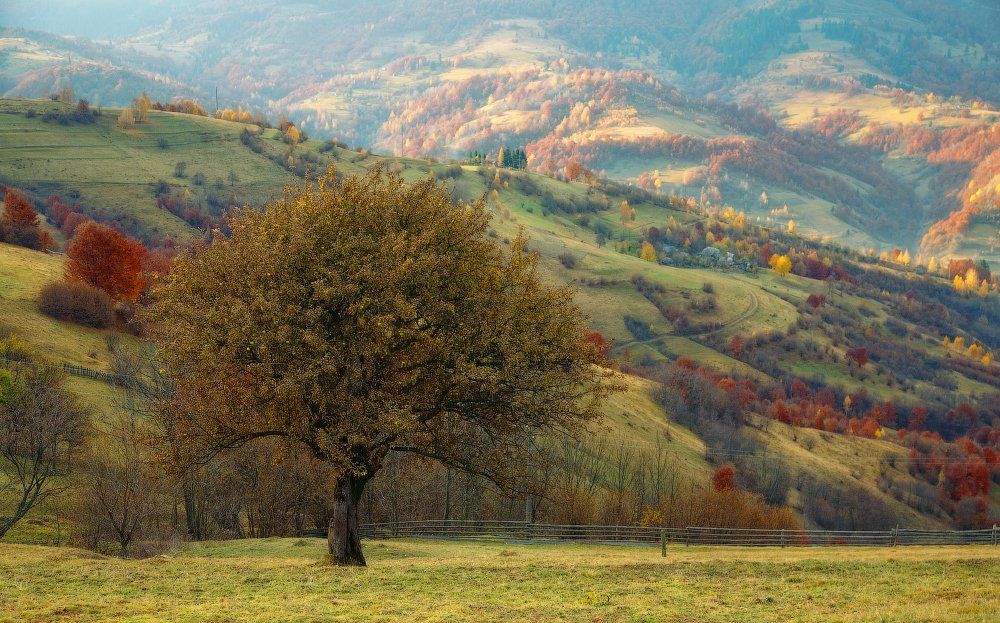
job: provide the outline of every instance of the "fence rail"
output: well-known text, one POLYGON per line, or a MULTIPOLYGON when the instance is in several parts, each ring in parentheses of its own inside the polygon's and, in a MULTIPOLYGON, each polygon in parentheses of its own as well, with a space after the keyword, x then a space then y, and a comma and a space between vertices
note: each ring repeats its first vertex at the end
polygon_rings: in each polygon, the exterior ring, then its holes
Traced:
POLYGON ((81 366, 64 363, 63 368, 65 372, 71 375, 99 380, 111 384, 120 384, 120 378, 116 375, 81 366))
MULTIPOLYGON (((122 380, 120 376, 86 367, 67 363, 62 363, 62 369, 68 374, 75 376, 89 378, 99 380, 111 384, 121 384, 122 380)), ((0 363, 11 364, 20 364, 24 362, 24 359, 16 357, 13 358, 0 355, 0 363)))
MULTIPOLYGON (((613 544, 781 546, 844 546, 971 545, 998 545, 1000 541, 1000 528, 958 531, 897 529, 880 531, 790 530, 772 530, 702 527, 668 528, 634 526, 560 525, 505 521, 427 520, 402 522, 366 524, 361 525, 362 537, 376 539, 407 538, 435 538, 457 540, 499 540, 517 542, 554 542, 569 541, 613 544)), ((311 531, 310 536, 326 536, 324 531, 311 531)))

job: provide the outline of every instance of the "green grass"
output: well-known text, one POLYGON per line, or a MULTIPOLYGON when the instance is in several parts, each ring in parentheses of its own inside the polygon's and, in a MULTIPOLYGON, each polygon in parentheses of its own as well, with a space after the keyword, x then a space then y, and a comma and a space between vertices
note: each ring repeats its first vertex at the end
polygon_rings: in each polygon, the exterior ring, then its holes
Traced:
MULTIPOLYGON (((203 172, 210 182, 234 172, 239 180, 233 190, 241 196, 264 198, 279 193, 283 186, 298 180, 268 157, 287 152, 275 129, 264 132, 264 155, 254 154, 238 141, 244 125, 185 115, 153 112, 148 122, 126 132, 114 126, 115 112, 108 110, 94 125, 61 125, 23 116, 26 109, 59 109, 62 105, 49 101, 0 100, 0 166, 15 185, 22 184, 38 193, 79 191, 82 204, 132 216, 156 231, 193 237, 194 229, 155 205, 152 188, 158 178, 177 186, 187 186, 195 172, 203 172), (187 161, 187 178, 172 177, 176 161, 187 161), (168 141, 166 150, 158 146, 159 137, 168 141)), ((616 340, 615 354, 620 356, 628 349, 634 360, 689 357, 703 364, 747 375, 762 376, 753 368, 676 332, 670 322, 628 282, 636 273, 665 287, 664 302, 678 309, 703 296, 702 285, 710 282, 716 291, 716 310, 697 314, 700 321, 719 323, 718 338, 785 330, 799 318, 794 306, 821 285, 795 277, 779 280, 766 269, 757 278, 714 270, 661 266, 614 251, 613 242, 597 246, 593 229, 582 226, 577 216, 545 211, 538 195, 522 193, 515 182, 500 190, 493 225, 499 239, 508 241, 523 229, 540 258, 542 274, 552 284, 574 283, 578 302, 593 328, 616 340), (637 344, 622 320, 626 313, 649 323, 658 339, 637 344), (578 257, 577 267, 566 269, 557 258, 566 252, 578 257), (588 285, 594 279, 610 280, 608 287, 588 285)), ((38 318, 37 314, 17 322, 47 350, 56 350, 63 361, 101 367, 101 334, 38 318)), ((339 148, 321 154, 319 142, 309 141, 297 149, 312 152, 321 166, 332 164, 345 174, 354 174, 382 164, 411 182, 434 174, 441 178, 446 165, 411 159, 367 156, 339 148)), ((474 167, 466 167, 460 177, 448 180, 460 197, 472 198, 486 195, 491 174, 481 175, 474 167)), ((635 205, 638 225, 665 225, 672 218, 684 223, 693 215, 642 203, 635 205)), ((562 199, 583 197, 588 191, 585 185, 532 176, 537 187, 562 199)), ((7 280, 52 278, 60 271, 54 258, 39 259, 36 276, 16 267, 9 270, 7 280)), ((609 197, 609 210, 588 216, 593 221, 603 221, 620 235, 616 197, 609 197)), ((30 293, 7 316, 15 320, 34 309, 30 293)), ((791 215, 806 230, 811 220, 790 200, 791 215)), ((781 191, 771 190, 772 206, 784 201, 781 191)), ((20 289, 36 293, 39 284, 20 289)), ((829 223, 816 222, 817 229, 829 228, 829 223)), ((830 218, 826 207, 815 211, 830 218)))
POLYGON ((161 179, 175 186, 191 187, 191 176, 199 172, 205 175, 209 184, 218 178, 224 180, 227 188, 237 192, 240 197, 270 197, 295 178, 280 166, 242 146, 239 137, 245 125, 188 115, 152 111, 148 122, 137 125, 135 129, 123 130, 116 126, 117 110, 107 108, 94 124, 61 124, 43 121, 41 115, 30 119, 23 114, 28 108, 43 113, 50 110, 65 111, 70 106, 49 101, 1 100, 0 105, 0 170, 4 181, 14 186, 31 190, 43 198, 52 193, 66 195, 70 190, 79 193, 79 198, 69 197, 109 217, 128 215, 135 218, 153 233, 186 240, 195 233, 186 223, 156 205, 153 187, 161 179), (187 162, 186 178, 173 177, 176 162, 187 162), (235 173, 238 181, 230 188, 229 173, 235 173), (167 148, 159 148, 159 139, 167 141, 167 148))
MULTIPOLYGON (((38 293, 46 284, 63 279, 65 258, 6 244, 0 244, 0 327, 11 332, 34 348, 42 356, 57 363, 66 363, 106 371, 111 363, 105 338, 112 331, 93 329, 53 319, 40 313, 37 305, 38 293)), ((113 391, 107 384, 89 379, 71 377, 68 382, 71 389, 88 404, 99 409, 107 409, 114 399, 113 391)), ((132 338, 118 334, 120 338, 127 341, 132 338)))
MULTIPOLYGON (((5 100, 0 103, 0 168, 15 186, 24 186, 43 196, 50 192, 79 191, 81 203, 113 214, 129 214, 154 231, 183 238, 195 235, 189 226, 154 204, 153 185, 161 178, 184 188, 196 172, 203 172, 210 182, 234 172, 239 180, 234 189, 241 196, 268 197, 297 179, 268 158, 286 151, 275 130, 265 131, 265 155, 254 154, 238 141, 244 125, 172 113, 151 113, 150 121, 125 132, 115 125, 116 111, 109 110, 93 125, 62 125, 24 116, 24 110, 63 109, 63 105, 49 101, 5 100), (187 162, 187 178, 173 178, 174 164, 179 161, 187 162), (160 137, 168 141, 166 150, 157 146, 160 137)), ((627 282, 636 273, 667 287, 665 299, 670 305, 684 307, 707 281, 717 289, 718 308, 701 319, 723 324, 723 335, 783 329, 796 320, 797 312, 786 302, 733 275, 707 270, 663 267, 615 252, 612 243, 597 247, 593 233, 570 216, 544 212, 538 196, 520 193, 514 184, 502 190, 494 226, 501 238, 511 239, 522 227, 530 238, 532 249, 540 253, 543 274, 553 283, 578 282, 578 302, 595 329, 623 344, 633 341, 622 320, 626 313, 648 321, 663 340, 648 346, 655 357, 691 356, 700 362, 755 373, 743 364, 674 334, 672 325, 627 282), (567 251, 581 258, 577 269, 565 269, 556 257, 567 251), (610 288, 594 288, 583 282, 601 277, 619 282, 610 288), (505 208, 512 218, 501 216, 505 208)), ((385 164, 409 181, 425 178, 432 172, 439 174, 445 167, 418 160, 372 156, 360 158, 357 153, 339 148, 320 156, 317 141, 300 146, 347 174, 359 173, 375 165, 385 164)), ((487 193, 487 179, 470 167, 452 183, 460 196, 477 197, 487 193)), ((683 223, 692 216, 645 204, 635 205, 638 223, 665 224, 671 216, 683 223)), ((585 185, 532 176, 537 186, 562 198, 581 197, 588 191, 585 185)), ((75 345, 66 360, 85 365, 94 350, 88 345, 82 353, 75 345)), ((594 216, 617 229, 617 200, 611 197, 611 210, 594 216)), ((72 339, 70 345, 86 343, 72 339)))
POLYGON ((664 559, 657 548, 580 545, 525 545, 415 541, 366 542, 368 569, 333 568, 323 562, 325 542, 318 540, 274 539, 193 544, 168 555, 141 561, 120 561, 73 549, 0 545, 0 621, 20 623, 198 621, 232 622, 407 621, 629 621, 763 621, 980 622, 992 620, 1000 605, 1000 594, 994 581, 1000 569, 1000 548, 989 547, 835 548, 672 548, 664 559))
POLYGON ((55 361, 105 370, 109 362, 105 337, 109 332, 60 321, 41 314, 37 305, 39 291, 48 283, 62 280, 65 272, 65 258, 6 244, 0 243, 0 322, 47 357, 55 361))

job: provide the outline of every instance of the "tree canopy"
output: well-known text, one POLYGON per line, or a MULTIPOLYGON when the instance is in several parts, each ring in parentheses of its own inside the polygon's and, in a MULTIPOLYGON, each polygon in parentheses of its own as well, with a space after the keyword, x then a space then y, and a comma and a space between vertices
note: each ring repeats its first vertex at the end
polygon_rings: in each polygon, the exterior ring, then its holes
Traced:
POLYGON ((143 273, 143 260, 147 252, 139 242, 124 236, 112 228, 89 220, 78 226, 67 249, 68 262, 66 270, 67 278, 72 281, 78 281, 103 290, 114 300, 134 301, 139 297, 145 285, 143 273))
POLYGON ((158 290, 152 313, 156 338, 187 408, 176 424, 189 438, 191 447, 211 452, 264 437, 278 437, 303 445, 341 474, 328 490, 334 498, 334 516, 330 525, 330 550, 336 562, 363 564, 356 507, 367 481, 380 469, 389 452, 414 452, 485 476, 506 487, 522 481, 530 439, 538 433, 578 433, 596 416, 599 399, 612 388, 607 373, 594 365, 600 360, 570 289, 545 287, 537 274, 536 260, 519 237, 506 248, 489 235, 489 217, 482 202, 458 208, 444 185, 431 180, 405 185, 400 177, 377 170, 360 177, 340 178, 332 169, 321 179, 290 190, 260 211, 245 210, 233 217, 231 234, 180 260, 158 290))

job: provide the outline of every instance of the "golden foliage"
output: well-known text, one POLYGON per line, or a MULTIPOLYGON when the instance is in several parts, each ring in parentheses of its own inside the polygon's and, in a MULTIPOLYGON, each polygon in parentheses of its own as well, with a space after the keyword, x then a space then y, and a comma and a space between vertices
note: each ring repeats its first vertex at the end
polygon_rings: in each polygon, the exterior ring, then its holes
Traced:
POLYGON ((516 238, 507 249, 487 235, 489 216, 482 201, 462 208, 453 205, 447 186, 430 179, 408 186, 398 176, 375 169, 364 176, 340 179, 332 169, 323 179, 288 191, 283 198, 233 217, 231 238, 222 238, 179 262, 158 290, 150 317, 164 359, 186 401, 182 428, 192 448, 215 448, 271 435, 296 440, 343 475, 368 480, 390 449, 406 450, 476 467, 499 478, 525 468, 520 441, 540 430, 577 431, 596 416, 599 399, 611 388, 609 374, 596 368, 597 352, 586 340, 587 328, 568 288, 552 289, 542 284, 524 239, 516 238))
POLYGON ((644 240, 642 243, 642 248, 641 252, 640 257, 643 260, 652 262, 656 261, 656 252, 652 244, 644 240))
POLYGON ((773 254, 769 261, 770 266, 779 276, 784 277, 791 271, 792 263, 788 255, 783 255, 773 254))
POLYGON ((117 119, 117 125, 123 129, 129 129, 134 127, 136 122, 135 119, 135 114, 131 108, 125 108, 117 119))

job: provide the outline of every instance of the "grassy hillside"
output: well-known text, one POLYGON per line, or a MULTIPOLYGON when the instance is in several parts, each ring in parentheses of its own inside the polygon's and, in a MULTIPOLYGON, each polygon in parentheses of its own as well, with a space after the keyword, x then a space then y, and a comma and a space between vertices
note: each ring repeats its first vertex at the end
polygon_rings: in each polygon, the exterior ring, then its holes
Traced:
MULTIPOLYGON (((803 428, 792 427, 775 421, 759 421, 760 429, 757 434, 771 456, 777 457, 796 472, 799 478, 806 476, 814 479, 831 489, 858 489, 885 504, 899 520, 901 525, 927 529, 947 529, 950 524, 947 517, 917 510, 910 505, 914 500, 906 494, 917 482, 907 471, 907 449, 891 441, 852 437, 803 428)), ((790 506, 801 512, 806 501, 801 490, 794 490, 789 501, 790 506)), ((723 455, 716 458, 727 458, 723 455)))
MULTIPOLYGON (((933 179, 945 166, 900 177, 898 186, 877 192, 828 148, 799 151, 783 163, 807 168, 806 183, 775 166, 731 162, 707 180, 687 179, 692 170, 709 168, 711 161, 645 149, 647 140, 675 136, 705 139, 773 139, 728 113, 721 101, 764 103, 781 124, 804 131, 829 112, 856 112, 865 124, 922 123, 937 129, 998 121, 999 50, 989 27, 999 15, 991 0, 947 0, 935 9, 923 2, 833 0, 766 3, 755 0, 657 0, 642 8, 591 2, 540 4, 518 0, 500 6, 477 0, 461 13, 411 0, 396 0, 342 11, 304 0, 282 12, 260 0, 214 3, 208 20, 199 4, 145 10, 172 18, 143 28, 120 20, 108 7, 64 7, 57 17, 27 4, 9 12, 0 35, 0 95, 38 97, 68 86, 95 104, 121 106, 145 90, 162 102, 179 95, 209 102, 214 91, 221 108, 247 107, 274 117, 286 113, 312 135, 337 138, 385 152, 424 157, 457 157, 473 149, 493 153, 502 145, 526 147, 535 170, 563 170, 571 157, 615 179, 637 181, 696 197, 702 193, 767 220, 772 208, 788 205, 791 214, 773 219, 781 225, 793 218, 803 231, 860 248, 922 247, 925 255, 972 256, 999 263, 996 219, 959 220, 961 232, 954 240, 921 242, 928 229, 960 207, 944 192, 914 200, 899 191, 931 182, 958 191, 969 180, 933 179), (850 186, 832 194, 807 179, 829 174, 850 186), (16 28, 53 28, 79 35, 78 22, 95 41, 16 28), (304 37, 288 23, 308 23, 316 35, 304 37), (763 190, 773 199, 770 207, 755 200, 763 190), (591 154, 590 147, 603 143, 603 153, 591 154)), ((844 141, 855 140, 863 128, 853 128, 844 141)))
MULTIPOLYGON (((55 362, 107 371, 110 363, 106 336, 117 335, 116 339, 128 341, 129 337, 113 331, 87 328, 73 323, 56 320, 40 313, 37 305, 38 293, 46 284, 63 279, 65 257, 52 255, 0 243, 0 330, 11 333, 24 341, 45 357, 55 362)), ((97 409, 104 410, 112 408, 116 401, 114 390, 106 384, 96 380, 70 376, 69 385, 83 401, 97 409)))
POLYGON ((322 540, 269 539, 190 545, 178 552, 141 561, 118 561, 75 549, 0 545, 0 622, 173 621, 315 621, 319 620, 416 621, 632 621, 687 620, 697 611, 699 621, 902 621, 985 622, 1000 608, 1000 595, 992 581, 1000 570, 1000 551, 987 546, 878 548, 673 548, 664 559, 657 548, 574 545, 526 545, 421 541, 367 542, 368 569, 334 569, 324 565, 322 540))
MULTIPOLYGON (((883 328, 894 316, 891 296, 869 298, 828 283, 792 275, 781 277, 766 269, 753 274, 694 264, 683 267, 641 260, 632 252, 616 251, 616 245, 637 245, 643 228, 675 221, 683 226, 712 222, 712 217, 633 198, 634 222, 623 227, 620 218, 621 189, 591 187, 532 174, 502 171, 498 181, 495 169, 375 156, 312 140, 290 151, 276 130, 266 130, 257 139, 259 154, 240 141, 245 125, 186 115, 152 112, 149 121, 125 132, 112 123, 118 112, 109 110, 93 125, 63 125, 23 114, 27 110, 61 106, 51 102, 1 101, 0 106, 0 157, 12 166, 0 169, 7 181, 44 199, 51 191, 74 197, 84 209, 111 220, 134 218, 145 227, 189 241, 203 234, 156 204, 156 182, 164 180, 174 195, 189 194, 198 202, 206 196, 206 186, 192 183, 198 171, 250 202, 260 202, 300 179, 290 171, 302 166, 311 175, 332 165, 345 175, 383 165, 411 182, 431 175, 447 181, 459 199, 472 200, 486 196, 497 238, 506 242, 523 231, 538 256, 543 277, 554 285, 571 284, 592 328, 614 340, 612 355, 633 366, 684 357, 723 372, 773 382, 786 375, 815 378, 904 404, 918 395, 941 393, 938 377, 898 380, 885 364, 864 375, 854 374, 843 355, 849 345, 804 305, 808 295, 822 293, 829 297, 824 313, 834 313, 854 327, 871 327, 892 342, 919 349, 928 356, 946 356, 939 337, 910 322, 902 324, 909 333, 899 337, 883 328), (772 336, 779 339, 760 348, 778 368, 762 366, 750 358, 736 359, 727 344, 732 337, 772 336), (661 310, 667 308, 685 309, 708 329, 682 332, 661 310), (797 340, 833 354, 785 349, 793 331, 797 340), (648 335, 636 336, 625 323, 626 317, 648 324, 648 335), (187 162, 185 178, 173 177, 175 163, 187 162), (655 291, 655 302, 637 286, 636 277, 655 291), (552 205, 590 205, 578 213, 552 205), (608 232, 600 243, 598 231, 608 232)), ((860 487, 883 501, 910 525, 942 525, 942 517, 920 514, 893 496, 913 482, 901 460, 905 450, 894 443, 799 429, 773 422, 760 433, 766 448, 793 470, 828 483, 860 487), (897 482, 896 493, 883 483, 897 482)), ((63 274, 63 258, 0 244, 1 311, 9 328, 55 360, 101 369, 108 365, 105 332, 85 329, 39 315, 35 302, 39 288, 63 274)), ((611 398, 598 439, 651 452, 658 445, 674 459, 674 469, 692 484, 704 485, 720 456, 707 456, 704 441, 673 421, 653 399, 654 383, 629 376, 627 392, 611 398)), ((115 404, 115 392, 98 382, 73 380, 74 388, 100 407, 115 404)), ((949 373, 956 384, 948 400, 989 393, 996 389, 956 372, 949 373)), ((802 508, 795 493, 789 503, 802 508)))
POLYGON ((179 218, 155 206, 154 185, 162 179, 181 189, 192 189, 195 174, 202 173, 210 185, 221 179, 226 191, 248 200, 258 201, 272 195, 295 178, 273 162, 241 148, 239 140, 243 125, 172 113, 152 113, 150 121, 132 130, 122 130, 115 125, 119 110, 110 109, 92 124, 61 124, 43 120, 47 112, 65 113, 73 109, 69 105, 40 100, 24 101, 3 100, 0 104, 0 175, 7 184, 30 190, 45 199, 50 193, 62 195, 64 200, 81 204, 98 217, 137 222, 151 237, 189 239, 194 232, 179 218), (184 178, 175 177, 175 167, 180 161, 186 164, 184 178), (26 111, 32 111, 36 116, 26 117, 26 111))
MULTIPOLYGON (((101 219, 135 221, 152 235, 188 240, 199 234, 179 218, 156 205, 155 186, 162 179, 177 193, 191 192, 197 201, 206 191, 191 182, 195 173, 202 173, 209 183, 222 179, 226 193, 233 192, 244 202, 259 203, 298 179, 276 161, 289 149, 271 129, 260 138, 265 151, 257 155, 239 143, 244 125, 188 115, 152 112, 149 122, 127 131, 115 127, 116 110, 110 109, 93 124, 60 124, 24 116, 25 111, 69 110, 68 106, 53 102, 4 100, 0 105, 0 159, 3 181, 33 192, 42 199, 55 192, 82 205, 86 213, 101 219), (184 179, 173 176, 177 161, 187 163, 184 179), (169 141, 166 149, 157 144, 162 137, 169 141), (231 171, 238 181, 229 183, 231 171)), ((718 271, 690 270, 654 265, 615 251, 611 244, 595 245, 593 229, 582 226, 577 218, 542 207, 540 192, 549 192, 560 200, 582 200, 588 196, 587 186, 530 175, 534 188, 524 189, 511 182, 499 192, 499 204, 492 202, 497 233, 509 239, 523 226, 534 248, 542 254, 544 267, 554 280, 577 281, 582 291, 579 302, 593 319, 594 328, 623 344, 632 340, 622 321, 622 308, 652 325, 655 334, 670 334, 671 328, 627 280, 636 272, 668 287, 667 300, 682 303, 710 282, 720 296, 718 309, 705 319, 725 325, 725 331, 751 331, 785 327, 794 320, 794 310, 770 294, 751 294, 756 288, 718 271), (556 258, 566 252, 579 256, 579 266, 566 270, 556 258), (615 282, 609 286, 586 286, 584 281, 603 278, 615 282)), ((381 163, 412 181, 433 174, 443 178, 446 167, 417 160, 365 156, 337 147, 321 152, 322 142, 310 141, 296 151, 310 156, 317 171, 329 163, 345 174, 358 173, 381 163)), ((653 350, 663 355, 695 355, 698 360, 742 368, 740 364, 706 352, 685 338, 658 341, 653 350)), ((492 179, 468 166, 452 183, 458 196, 474 199, 486 195, 492 179)), ((638 224, 675 218, 683 223, 693 217, 650 205, 635 204, 638 224)), ((609 227, 621 227, 614 215, 617 199, 599 218, 609 227)), ((639 234, 638 226, 619 234, 634 241, 639 234)))

